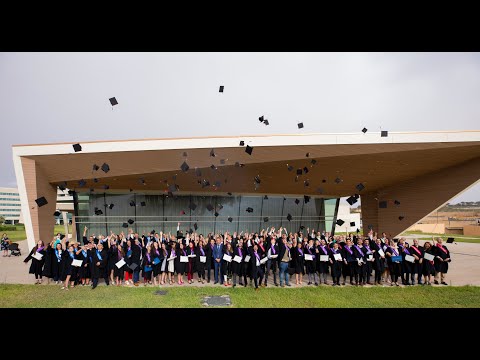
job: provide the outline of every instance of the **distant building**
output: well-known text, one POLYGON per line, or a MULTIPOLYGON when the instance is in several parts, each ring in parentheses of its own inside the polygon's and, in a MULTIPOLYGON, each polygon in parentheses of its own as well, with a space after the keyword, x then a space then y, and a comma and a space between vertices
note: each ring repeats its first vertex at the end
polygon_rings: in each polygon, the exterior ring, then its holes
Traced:
POLYGON ((0 187, 0 216, 5 218, 5 224, 13 224, 22 223, 23 219, 21 209, 21 204, 18 189, 14 188, 0 187))
POLYGON ((341 233, 345 232, 350 233, 355 233, 357 229, 361 229, 362 226, 360 218, 361 212, 351 212, 350 204, 346 203, 345 198, 341 198, 338 209, 337 218, 343 220, 344 222, 342 226, 336 225, 335 228, 335 233, 341 233), (354 225, 350 225, 354 223, 354 225))

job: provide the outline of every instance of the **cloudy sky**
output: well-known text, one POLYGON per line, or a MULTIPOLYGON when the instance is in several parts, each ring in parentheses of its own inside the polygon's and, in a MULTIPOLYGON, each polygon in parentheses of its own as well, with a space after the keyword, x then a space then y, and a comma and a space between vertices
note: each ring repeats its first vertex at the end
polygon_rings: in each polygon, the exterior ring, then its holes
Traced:
MULTIPOLYGON (((392 131, 440 130, 477 130, 480 116, 480 54, 461 53, 83 53, 0 53, 0 116, 2 135, 0 146, 0 186, 16 186, 10 145, 18 144, 142 138, 223 135, 238 135, 317 132, 322 133, 357 132, 364 126, 374 131, 382 129, 392 131), (113 111, 107 99, 114 96, 120 101, 113 111), (265 126, 256 119, 263 113, 270 122, 270 126, 265 126), (302 120, 306 127, 299 131, 296 124, 302 120), (217 93, 220 84, 226 86, 223 94, 217 93)), ((480 184, 456 198, 454 202, 480 200, 480 184)))

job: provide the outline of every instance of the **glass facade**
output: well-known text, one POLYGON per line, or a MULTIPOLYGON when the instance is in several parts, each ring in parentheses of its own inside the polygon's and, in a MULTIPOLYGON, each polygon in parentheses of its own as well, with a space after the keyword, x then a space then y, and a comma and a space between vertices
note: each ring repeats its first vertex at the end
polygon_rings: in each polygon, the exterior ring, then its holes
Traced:
POLYGON ((306 204, 303 197, 298 197, 299 203, 295 203, 296 197, 270 196, 266 199, 262 196, 239 196, 186 195, 171 197, 162 194, 150 195, 134 193, 122 194, 76 193, 75 200, 77 232, 80 240, 85 225, 89 228, 88 234, 109 234, 111 230, 116 233, 127 230, 121 226, 130 219, 135 222, 128 226, 140 234, 149 232, 153 230, 176 234, 177 222, 181 223, 180 227, 182 231, 194 228, 194 222, 198 227, 197 232, 203 234, 241 231, 256 232, 273 226, 278 229, 281 225, 291 232, 299 231, 301 225, 316 230, 332 232, 338 199, 311 198, 306 204), (95 216, 95 208, 101 210, 103 214, 95 216), (193 202, 196 206, 195 210, 191 210, 189 206, 193 202), (254 211, 249 213, 245 210, 250 206, 254 211), (292 221, 287 220, 288 213, 292 216, 292 221), (207 209, 207 205, 212 205, 212 212, 207 209), (108 208, 110 204, 114 205, 112 209, 108 208), (268 217, 268 222, 264 221, 264 217, 268 217), (135 206, 129 204, 133 201, 135 206), (144 202, 145 206, 140 205, 144 202))

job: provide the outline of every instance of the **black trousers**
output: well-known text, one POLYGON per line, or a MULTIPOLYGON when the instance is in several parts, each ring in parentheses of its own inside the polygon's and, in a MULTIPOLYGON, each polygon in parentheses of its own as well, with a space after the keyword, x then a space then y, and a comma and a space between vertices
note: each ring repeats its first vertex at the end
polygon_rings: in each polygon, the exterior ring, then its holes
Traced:
POLYGON ((276 269, 277 271, 277 262, 274 258, 273 260, 268 260, 267 263, 267 270, 265 274, 265 284, 267 284, 268 277, 271 269, 272 271, 274 280, 274 284, 277 284, 276 269))
POLYGON ((423 263, 415 262, 416 263, 412 264, 412 268, 411 279, 413 285, 415 278, 415 274, 417 274, 417 282, 418 284, 422 284, 422 277, 423 263))
POLYGON ((381 282, 381 278, 383 270, 383 269, 381 270, 375 270, 375 282, 381 282))
POLYGON ((263 269, 260 267, 254 267, 252 273, 254 280, 255 288, 259 288, 258 287, 259 282, 261 284, 263 279, 264 273, 263 269), (258 281, 257 281, 258 277, 260 278, 258 283, 258 281))
POLYGON ((207 259, 206 268, 207 266, 207 280, 210 281, 211 277, 211 270, 215 270, 214 269, 213 259, 211 258, 212 259, 207 259))
MULTIPOLYGON (((353 283, 353 278, 355 277, 356 279, 357 271, 357 262, 355 261, 356 262, 351 262, 347 263, 347 267, 349 271, 350 282, 353 283)), ((345 272, 343 275, 344 281, 345 283, 346 276, 345 272)))
POLYGON ((240 283, 242 285, 241 281, 243 276, 243 285, 247 286, 247 276, 246 271, 244 267, 241 268, 243 269, 239 271, 239 274, 236 274, 238 273, 234 271, 233 274, 233 284, 236 285, 236 279, 238 275, 240 283))

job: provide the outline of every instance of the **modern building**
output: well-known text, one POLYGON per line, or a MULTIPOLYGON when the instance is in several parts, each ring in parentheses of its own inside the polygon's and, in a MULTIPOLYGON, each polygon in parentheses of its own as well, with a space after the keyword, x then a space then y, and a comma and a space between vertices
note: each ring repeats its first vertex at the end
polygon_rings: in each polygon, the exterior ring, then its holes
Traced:
POLYGON ((4 218, 6 224, 13 224, 22 223, 23 221, 21 209, 21 204, 18 190, 15 188, 0 187, 0 216, 4 218))
POLYGON ((13 146, 13 158, 29 246, 33 247, 36 239, 50 239, 56 207, 57 186, 70 188, 74 203, 74 221, 78 237, 84 226, 96 233, 118 232, 130 226, 140 233, 153 230, 176 231, 177 222, 181 222, 182 230, 195 229, 202 233, 230 231, 257 231, 270 226, 284 226, 290 231, 298 231, 302 226, 334 232, 340 197, 351 196, 361 199, 363 231, 367 233, 369 227, 395 236, 480 180, 480 131, 438 131, 434 132, 391 132, 383 136, 377 133, 276 135, 82 142, 81 151, 75 152, 73 143, 65 143, 13 146), (43 196, 49 203, 40 208, 34 201, 43 196))

